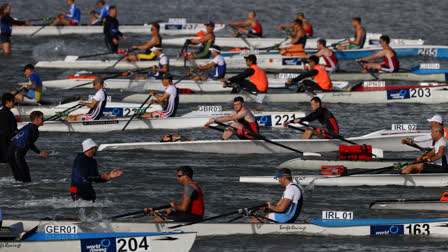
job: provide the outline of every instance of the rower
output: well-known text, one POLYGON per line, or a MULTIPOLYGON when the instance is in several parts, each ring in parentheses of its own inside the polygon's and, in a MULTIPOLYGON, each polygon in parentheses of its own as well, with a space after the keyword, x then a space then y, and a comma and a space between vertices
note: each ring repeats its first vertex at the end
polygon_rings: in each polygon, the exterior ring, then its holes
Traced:
MULTIPOLYGON (((188 222, 202 220, 203 218, 205 209, 204 204, 204 199, 203 193, 200 187, 197 183, 193 182, 193 171, 191 167, 187 166, 182 166, 177 169, 177 180, 179 184, 183 186, 182 202, 177 203, 173 200, 170 204, 174 211, 170 211, 166 217, 157 216, 149 221, 152 222, 164 222, 168 219, 177 222, 188 222)), ((150 212, 154 212, 152 208, 144 208, 145 215, 150 212)))
POLYGON ((287 48, 282 48, 280 51, 280 55, 287 56, 292 56, 303 55, 305 54, 304 50, 306 43, 307 39, 307 35, 303 28, 303 24, 301 20, 296 19, 293 23, 293 35, 289 37, 291 38, 290 46, 287 48))
POLYGON ((251 54, 252 55, 245 56, 244 58, 248 67, 245 71, 239 74, 228 79, 221 79, 222 82, 224 82, 223 87, 227 87, 231 85, 231 83, 235 83, 236 87, 233 88, 232 93, 238 93, 240 88, 252 93, 266 93, 268 89, 268 79, 265 71, 261 69, 261 68, 257 66, 257 59, 255 55, 251 54), (246 80, 247 76, 250 80, 246 80))
POLYGON ((248 19, 244 21, 229 22, 228 25, 230 26, 234 26, 238 27, 238 28, 233 35, 233 37, 238 37, 242 34, 246 34, 249 37, 262 37, 262 27, 255 17, 256 17, 256 12, 254 11, 249 11, 248 14, 248 19), (250 27, 250 29, 246 28, 244 28, 248 26, 250 27))
POLYGON ((326 70, 326 65, 319 65, 319 59, 316 55, 309 56, 309 65, 311 70, 301 74, 293 79, 289 78, 286 82, 286 85, 296 84, 297 82, 301 81, 302 85, 301 87, 304 91, 311 90, 332 91, 332 83, 330 78, 326 70), (313 77, 313 80, 302 80, 309 77, 313 77))
POLYGON ((17 121, 14 115, 10 110, 15 107, 15 99, 13 94, 9 93, 4 93, 2 97, 2 103, 3 107, 0 111, 0 163, 7 163, 7 158, 8 148, 10 144, 12 137, 18 132, 17 125, 17 121))
POLYGON ((162 48, 158 47, 152 47, 151 52, 155 53, 153 54, 159 58, 159 60, 158 65, 153 65, 152 72, 153 73, 148 73, 147 78, 161 79, 164 74, 169 72, 169 60, 168 56, 164 53, 162 48))
POLYGON ((160 95, 161 94, 156 94, 151 90, 150 95, 156 98, 157 101, 153 100, 152 99, 151 103, 157 103, 163 105, 163 110, 161 111, 148 112, 141 115, 141 118, 161 118, 174 117, 176 113, 178 107, 179 101, 178 91, 173 82, 173 78, 171 74, 165 73, 162 78, 161 81, 164 87, 166 88, 164 93, 160 95))
POLYGON ((80 101, 79 104, 87 107, 91 109, 85 114, 69 115, 66 119, 66 121, 95 120, 99 120, 103 114, 104 109, 107 103, 107 94, 104 88, 104 80, 98 76, 93 82, 93 88, 97 91, 91 102, 80 101))
POLYGON ((203 126, 207 128, 211 124, 218 122, 224 122, 233 121, 228 125, 233 128, 226 128, 222 136, 222 140, 228 140, 231 136, 236 135, 240 139, 255 139, 255 137, 250 135, 250 133, 259 133, 259 126, 257 121, 255 117, 249 109, 245 105, 243 97, 238 96, 234 98, 234 111, 230 115, 212 118, 203 126))
POLYGON ((181 51, 182 52, 191 44, 202 44, 197 52, 192 52, 186 57, 189 59, 198 59, 209 58, 211 54, 209 50, 214 44, 215 42, 215 35, 214 33, 215 23, 211 21, 208 22, 210 23, 205 24, 207 33, 202 36, 201 38, 192 40, 188 38, 185 42, 183 47, 181 51))
POLYGON ((348 43, 347 45, 340 45, 335 48, 338 50, 355 49, 359 49, 363 48, 364 45, 366 40, 366 36, 367 34, 365 30, 361 25, 361 18, 359 17, 353 17, 352 20, 352 26, 356 29, 355 33, 354 40, 350 40, 349 36, 346 39, 348 43))
POLYGON ((104 0, 97 0, 97 2, 96 3, 99 8, 99 10, 92 10, 94 9, 89 10, 89 14, 93 15, 92 16, 90 23, 89 21, 89 26, 92 25, 102 25, 104 21, 105 17, 109 15, 109 5, 106 4, 104 0))
POLYGON ((448 152, 447 148, 448 140, 443 136, 444 132, 441 126, 434 126, 431 130, 431 137, 435 143, 433 148, 429 152, 425 154, 421 157, 416 158, 417 163, 412 164, 405 167, 401 172, 403 174, 436 173, 448 173, 448 165, 447 160, 448 152))
POLYGON ((118 51, 119 41, 119 36, 123 38, 125 40, 127 40, 127 36, 120 32, 119 27, 119 22, 116 17, 118 15, 116 6, 114 5, 113 5, 109 7, 109 15, 105 17, 103 33, 105 34, 105 42, 107 47, 110 51, 115 53, 118 51))
POLYGON ((315 129, 309 128, 306 129, 301 138, 304 139, 310 139, 314 135, 320 138, 327 139, 331 139, 334 137, 328 133, 333 133, 339 134, 339 127, 335 117, 333 115, 327 108, 323 108, 321 100, 319 97, 313 97, 310 102, 310 108, 314 111, 303 118, 294 119, 288 122, 288 121, 283 124, 285 128, 289 123, 310 122, 317 120, 325 127, 324 129, 316 128, 315 129))
MULTIPOLYGON (((300 20, 301 21, 303 25, 303 29, 307 35, 308 36, 313 36, 313 29, 311 23, 304 17, 304 13, 300 12, 296 14, 296 19, 300 20)), ((287 25, 281 25, 277 28, 280 30, 283 30, 289 28, 293 28, 294 24, 294 20, 293 22, 287 25)))
POLYGON ((80 10, 75 3, 75 0, 66 0, 67 5, 70 6, 69 11, 68 13, 64 12, 53 21, 50 25, 50 26, 63 25, 67 25, 76 26, 80 24, 80 18, 81 14, 80 10))
POLYGON ((151 24, 151 32, 152 36, 150 40, 146 43, 142 45, 136 45, 132 46, 133 49, 144 50, 146 51, 143 53, 128 55, 125 60, 132 62, 139 61, 153 60, 157 55, 152 51, 151 52, 151 48, 155 47, 158 48, 162 48, 162 39, 159 33, 160 29, 160 25, 158 23, 155 23, 151 24))
POLYGON ((198 64, 196 68, 191 68, 190 71, 193 72, 197 72, 202 71, 213 68, 212 72, 207 74, 207 76, 204 72, 201 76, 198 75, 193 78, 193 80, 204 80, 211 79, 216 80, 224 78, 224 77, 226 73, 226 63, 224 58, 221 54, 221 49, 219 46, 215 45, 209 49, 213 58, 208 64, 203 66, 199 65, 198 64))
POLYGON ((380 71, 389 72, 398 72, 399 68, 399 63, 396 52, 389 46, 390 40, 389 36, 385 35, 382 35, 379 40, 383 50, 380 51, 373 55, 367 56, 356 60, 357 62, 366 61, 383 57, 383 61, 376 63, 368 63, 364 64, 362 72, 368 72, 368 70, 373 69, 380 71))
MULTIPOLYGON (((330 49, 326 47, 326 40, 320 38, 317 42, 317 48, 318 52, 314 54, 313 55, 319 57, 323 57, 326 63, 325 68, 325 70, 329 73, 334 72, 338 70, 338 60, 336 54, 330 49)), ((311 55, 306 55, 308 59, 311 55)))
POLYGON ((28 26, 32 24, 28 21, 20 21, 13 18, 10 15, 11 8, 9 4, 4 4, 0 6, 0 17, 1 15, 0 23, 1 33, 0 38, 1 44, 0 49, 4 49, 3 50, 4 55, 9 55, 11 52, 11 41, 10 39, 12 31, 12 26, 15 25, 20 25, 20 26, 24 25, 28 26))
POLYGON ((96 193, 92 186, 92 182, 103 183, 122 175, 123 171, 117 171, 114 169, 109 173, 106 172, 100 175, 98 170, 97 161, 93 158, 97 152, 98 146, 91 138, 82 141, 82 146, 83 152, 78 154, 73 162, 71 180, 71 184, 70 191, 73 202, 80 199, 95 202, 96 198, 96 193))
POLYGON ((297 183, 292 180, 292 176, 290 170, 286 168, 281 168, 278 172, 274 179, 278 180, 279 184, 286 188, 285 189, 280 200, 275 204, 269 201, 267 203, 267 209, 265 209, 266 213, 263 218, 258 217, 254 218, 249 221, 251 223, 266 223, 270 221, 274 221, 278 223, 292 223, 296 220, 300 213, 302 208, 303 202, 303 194, 300 188, 297 183))
POLYGON ((34 144, 39 137, 39 132, 38 128, 43 125, 43 113, 40 111, 33 111, 30 115, 31 123, 28 124, 21 128, 19 132, 11 139, 11 143, 8 149, 8 162, 13 174, 16 181, 31 182, 30 172, 25 157, 29 149, 33 150, 36 153, 43 157, 47 158, 49 154, 44 151, 40 151, 34 144))
POLYGON ((22 101, 36 103, 40 101, 41 100, 42 88, 42 82, 39 75, 35 70, 34 66, 31 64, 27 64, 24 68, 24 73, 25 75, 28 79, 28 84, 23 84, 22 89, 26 91, 27 90, 26 94, 21 93, 21 92, 14 91, 10 92, 16 97, 14 98, 18 101, 22 101))
MULTIPOLYGON (((430 128, 432 129, 435 127, 442 127, 442 129, 444 132, 444 136, 448 141, 448 129, 446 129, 443 125, 443 119, 441 115, 436 114, 431 118, 426 120, 429 122, 430 122, 430 128)), ((411 144, 415 142, 424 142, 432 140, 432 137, 430 136, 421 136, 419 137, 403 139, 401 142, 403 144, 411 144)))

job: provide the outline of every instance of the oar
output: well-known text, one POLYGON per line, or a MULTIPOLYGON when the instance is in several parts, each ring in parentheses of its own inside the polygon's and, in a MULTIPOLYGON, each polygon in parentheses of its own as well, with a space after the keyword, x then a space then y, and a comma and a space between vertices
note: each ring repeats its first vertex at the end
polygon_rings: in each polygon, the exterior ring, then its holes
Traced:
POLYGON ((250 211, 258 209, 264 207, 266 207, 266 204, 261 204, 263 205, 253 206, 255 207, 242 208, 238 209, 238 210, 223 214, 212 217, 207 218, 200 220, 190 222, 185 224, 181 224, 169 227, 167 228, 172 229, 191 225, 208 221, 216 219, 225 217, 236 214, 244 214, 250 211))
MULTIPOLYGON (((137 211, 131 212, 118 215, 114 215, 106 218, 109 219, 113 220, 125 217, 132 216, 139 214, 144 214, 144 212, 143 210, 139 210, 137 211)), ((165 205, 157 207, 153 208, 152 207, 153 211, 162 209, 166 209, 171 207, 171 205, 165 205)))
POLYGON ((78 105, 75 105, 71 107, 66 109, 66 110, 59 112, 56 113, 56 115, 54 115, 49 118, 44 120, 45 121, 49 121, 54 120, 61 117, 62 116, 67 113, 70 113, 82 107, 82 105, 80 104, 76 104, 78 105))
MULTIPOLYGON (((366 69, 366 70, 375 80, 379 80, 378 76, 377 76, 372 72, 370 70, 366 69)), ((362 68, 363 66, 363 64, 367 63, 364 61, 356 61, 362 68)))
POLYGON ((426 153, 427 151, 428 153, 428 149, 426 149, 422 147, 415 143, 404 143, 409 146, 417 149, 421 151, 426 153))
POLYGON ((31 19, 27 20, 31 22, 44 21, 50 21, 55 18, 52 17, 42 17, 44 18, 31 19))
POLYGON ((53 17, 51 18, 50 18, 46 21, 48 21, 48 23, 43 25, 38 29, 30 35, 32 37, 40 31, 49 25, 50 25, 52 19, 56 19, 53 17))
POLYGON ((340 175, 343 176, 348 176, 360 174, 377 174, 381 173, 394 169, 400 168, 400 166, 405 166, 409 164, 410 163, 404 163, 402 164, 394 165, 380 168, 367 170, 360 171, 351 173, 347 173, 346 175, 340 175))
MULTIPOLYGON (((326 135, 327 134, 333 137, 343 141, 349 143, 353 145, 360 145, 352 141, 346 139, 342 136, 334 132, 328 131, 326 131, 326 135)), ((314 130, 317 128, 311 125, 307 124, 306 124, 300 121, 299 120, 299 124, 300 124, 306 127, 310 127, 314 130)))
POLYGON ((151 94, 150 94, 141 105, 138 109, 136 113, 134 113, 126 124, 122 129, 122 131, 124 131, 132 120, 133 120, 136 115, 140 113, 140 111, 144 105, 145 104, 146 104, 151 97, 151 94))
MULTIPOLYGON (((250 50, 254 50, 255 49, 247 40, 244 36, 244 34, 241 34, 241 36, 239 36, 249 48, 250 50)), ((230 25, 228 26, 226 26, 232 29, 234 33, 237 29, 234 26, 230 25)))
POLYGON ((336 48, 336 46, 341 44, 347 41, 348 40, 345 39, 341 40, 331 44, 329 47, 332 48, 330 47, 335 48, 336 48))
POLYGON ((101 53, 86 55, 77 56, 75 55, 67 55, 64 60, 66 62, 73 62, 77 60, 82 58, 86 58, 100 56, 108 55, 112 54, 116 54, 116 52, 103 52, 105 53, 101 53))
MULTIPOLYGON (((303 152, 290 147, 273 141, 268 139, 262 135, 259 134, 248 130, 246 129, 247 134, 257 139, 265 141, 272 144, 292 151, 303 155, 303 152)), ((232 126, 228 125, 227 125, 221 122, 215 121, 216 124, 226 127, 235 129, 236 131, 238 129, 232 126)))

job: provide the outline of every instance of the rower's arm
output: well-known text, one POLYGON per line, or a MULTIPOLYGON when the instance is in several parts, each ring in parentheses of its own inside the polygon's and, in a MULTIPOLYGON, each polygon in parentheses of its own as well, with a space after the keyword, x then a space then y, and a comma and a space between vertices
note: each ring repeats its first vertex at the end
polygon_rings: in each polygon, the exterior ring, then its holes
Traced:
POLYGON ((162 67, 163 68, 159 68, 157 67, 156 66, 155 71, 164 73, 168 72, 168 66, 167 64, 163 64, 162 67))
POLYGON ((229 77, 229 82, 234 83, 235 83, 248 77, 254 74, 256 72, 251 68, 247 68, 245 71, 237 75, 230 78, 229 77))
POLYGON ((251 21, 249 20, 244 20, 246 21, 241 21, 229 22, 228 25, 243 27, 251 25, 251 21))
POLYGON ((312 77, 318 74, 318 71, 313 69, 313 70, 308 71, 296 77, 291 80, 292 83, 296 83, 306 78, 312 77))
POLYGON ((157 100, 158 103, 161 104, 165 104, 168 98, 169 98, 169 94, 166 92, 162 95, 158 95, 158 94, 154 96, 157 100))
MULTIPOLYGON (((445 150, 446 147, 444 146, 440 146, 438 152, 436 153, 431 156, 429 156, 429 158, 431 162, 434 161, 441 159, 444 154, 445 150)), ((432 151, 434 152, 434 148, 432 151)))
POLYGON ((291 199, 285 198, 281 198, 277 203, 277 204, 271 206, 270 210, 274 211, 272 212, 276 212, 280 213, 285 212, 287 208, 290 204, 291 203, 291 199))
POLYGON ((159 42, 157 37, 153 37, 151 40, 146 43, 142 45, 140 45, 134 46, 134 48, 142 50, 145 50, 152 47, 157 44, 159 43, 157 42, 159 42))
POLYGON ((386 52, 385 50, 382 50, 376 53, 376 54, 364 57, 358 60, 363 61, 368 61, 374 59, 380 58, 385 56, 386 52))
POLYGON ((294 23, 290 23, 290 24, 285 25, 281 25, 277 28, 281 30, 284 29, 293 28, 294 27, 294 23))
POLYGON ((308 115, 302 118, 297 119, 293 120, 298 123, 299 121, 302 122, 306 121, 309 122, 313 121, 319 118, 321 109, 317 109, 319 110, 314 111, 308 115))
POLYGON ((209 41, 211 38, 212 40, 212 34, 208 33, 210 34, 207 34, 200 38, 199 39, 191 40, 191 44, 201 44, 201 43, 209 41))
POLYGON ((210 62, 209 64, 202 66, 198 65, 197 68, 200 70, 205 70, 216 66, 216 63, 214 62, 210 62))
POLYGON ((94 99, 93 98, 92 102, 88 103, 85 103, 81 104, 89 108, 93 108, 97 105, 98 101, 94 99))

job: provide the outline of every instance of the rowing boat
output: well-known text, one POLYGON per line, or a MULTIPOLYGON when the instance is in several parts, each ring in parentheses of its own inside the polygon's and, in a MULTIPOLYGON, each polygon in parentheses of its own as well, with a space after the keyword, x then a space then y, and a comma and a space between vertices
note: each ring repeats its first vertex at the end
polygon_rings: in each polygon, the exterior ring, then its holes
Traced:
MULTIPOLYGON (((271 47, 282 43, 286 45, 290 40, 285 40, 285 38, 247 38, 243 41, 241 38, 225 37, 215 37, 215 44, 220 46, 229 48, 240 47, 249 47, 249 45, 254 48, 262 48, 271 47)), ((390 44, 391 47, 407 45, 412 46, 423 45, 424 41, 421 39, 391 39, 390 44)), ((376 48, 380 47, 379 39, 382 34, 371 33, 367 33, 366 39, 365 48, 376 48)), ((184 45, 186 39, 194 39, 194 37, 179 37, 177 38, 172 38, 164 39, 163 43, 165 46, 169 46, 180 47, 184 45)), ((308 38, 306 42, 306 47, 304 48, 314 49, 317 47, 317 43, 318 39, 312 38, 308 38)), ((335 44, 345 39, 326 39, 327 45, 335 44)))
MULTIPOLYGON (((21 103, 10 110, 16 115, 19 115, 22 119, 29 116, 33 111, 41 111, 44 115, 44 119, 52 116, 59 112, 64 111, 78 104, 78 101, 73 102, 55 105, 42 105, 35 103, 21 103)), ((137 110, 141 104, 135 103, 111 102, 108 101, 104 109, 103 114, 107 117, 113 118, 114 117, 128 117, 133 115, 137 110)), ((156 104, 152 104, 146 109, 142 107, 141 112, 151 112, 161 110, 161 106, 156 104)), ((90 108, 82 107, 76 110, 76 114, 84 114, 88 112, 90 108)))
MULTIPOLYGON (((114 119, 105 119, 89 121, 46 121, 43 126, 39 127, 39 131, 44 132, 68 132, 91 133, 103 133, 122 130, 129 120, 128 118, 118 118, 114 119)), ((139 118, 132 120, 126 129, 129 130, 176 130, 183 129, 202 128, 209 120, 213 116, 228 115, 232 112, 225 112, 221 113, 216 113, 209 115, 205 115, 194 117, 190 115, 185 117, 155 118, 145 119, 139 118)), ((255 115, 260 126, 269 127, 281 127, 284 121, 305 116, 303 112, 269 112, 265 113, 261 112, 255 115)), ((27 122, 18 123, 19 129, 27 124, 27 122)))
MULTIPOLYGON (((319 218, 313 218, 303 223, 266 224, 240 223, 201 223, 175 228, 175 231, 196 232, 198 237, 215 236, 242 235, 262 235, 275 234, 306 235, 329 236, 354 236, 397 235, 420 235, 426 237, 430 236, 439 237, 448 237, 448 219, 366 219, 344 220, 323 220, 319 218)), ((91 228, 100 229, 113 230, 116 232, 153 232, 174 231, 170 227, 179 223, 142 223, 120 222, 111 222, 109 223, 100 223, 91 228)), ((59 222, 44 220, 40 221, 26 220, 20 220, 24 225, 25 228, 32 228, 37 225, 69 225, 74 222, 64 221, 59 222)), ((18 220, 4 220, 4 223, 8 224, 18 220)), ((78 223, 79 228, 83 229, 83 224, 78 223)), ((92 223, 85 224, 92 226, 92 223)))
MULTIPOLYGON (((368 174, 345 176, 333 176, 311 175, 305 175, 293 176, 293 180, 303 186, 382 186, 395 186, 426 187, 443 187, 448 186, 448 173, 442 173, 440 174, 412 174, 408 175, 402 174, 368 174)), ((244 176, 240 178, 240 182, 247 183, 274 184, 278 184, 278 181, 272 176, 244 176)))
MULTIPOLYGON (((55 61, 39 61, 36 65, 36 67, 41 68, 73 69, 83 69, 102 70, 111 68, 122 71, 142 69, 146 69, 158 64, 157 60, 132 62, 120 61, 118 64, 116 60, 107 60, 103 61, 99 60, 77 60, 73 61, 69 60, 57 60, 55 61)), ((257 65, 264 69, 304 69, 304 64, 301 60, 304 56, 295 56, 265 55, 259 55, 257 58, 257 65)), ((209 63, 210 59, 187 60, 181 59, 170 59, 170 67, 190 67, 198 65, 205 65, 209 63)), ((226 60, 227 69, 234 69, 247 68, 246 62, 243 55, 234 55, 236 56, 227 57, 226 60)), ((322 58, 320 63, 325 64, 322 58)))
MULTIPOLYGON (((370 104, 375 103, 383 104, 396 103, 423 104, 438 104, 448 102, 447 96, 448 90, 445 85, 436 85, 430 84, 421 84, 405 86, 383 87, 374 90, 364 91, 331 91, 318 93, 316 94, 326 103, 370 104)), ((269 91, 268 93, 256 95, 246 93, 234 94, 183 94, 179 95, 179 103, 223 103, 233 100, 235 96, 242 96, 246 102, 282 102, 287 103, 308 102, 314 96, 309 93, 292 93, 290 92, 276 93, 269 91)), ((126 97, 121 101, 125 102, 137 102, 145 99, 146 94, 134 94, 126 97)))
MULTIPOLYGON (((181 252, 190 250, 196 238, 196 233, 190 232, 186 233, 180 232, 150 232, 146 231, 140 232, 131 231, 127 232, 94 232, 78 233, 75 225, 70 225, 75 231, 61 233, 59 228, 56 232, 32 232, 26 237, 14 237, 15 235, 8 237, 4 237, 4 241, 0 241, 0 247, 2 251, 9 252, 23 251, 42 252, 62 251, 67 252, 92 251, 160 251, 181 252)), ((13 228, 19 229, 16 224, 13 228)))
POLYGON ((349 169, 357 169, 355 168, 364 169, 375 169, 379 167, 383 167, 392 166, 396 164, 402 163, 406 161, 410 161, 412 160, 396 159, 384 159, 362 160, 332 160, 320 158, 312 159, 308 157, 302 158, 297 158, 286 161, 280 164, 277 168, 287 168, 291 170, 303 170, 318 171, 321 167, 326 166, 343 166, 349 169))
POLYGON ((415 200, 399 199, 397 200, 385 200, 372 202, 369 208, 379 210, 408 210, 429 211, 448 211, 448 201, 430 200, 415 200))
MULTIPOLYGON (((262 154, 285 153, 295 153, 285 148, 260 140, 198 140, 186 142, 171 142, 167 143, 155 142, 114 143, 106 144, 101 144, 98 151, 136 151, 159 152, 180 152, 203 153, 236 154, 262 154)), ((372 145, 373 148, 381 149, 385 151, 416 151, 413 147, 401 144, 401 139, 419 136, 428 136, 429 131, 416 131, 402 132, 386 130, 381 130, 363 136, 347 138, 348 140, 362 144, 372 145)), ((271 141, 273 141, 297 150, 304 152, 327 152, 338 151, 340 144, 344 144, 343 140, 333 139, 309 139, 305 140, 299 139, 276 139, 271 141)), ((418 143, 423 147, 430 147, 433 141, 427 140, 428 141, 418 143)))
MULTIPOLYGON (((12 35, 17 36, 21 35, 46 36, 78 35, 83 34, 87 35, 94 34, 103 34, 103 26, 89 26, 85 25, 75 26, 48 26, 35 25, 31 26, 21 26, 13 27, 12 31, 12 35)), ((160 23, 160 35, 167 35, 178 36, 183 35, 192 35, 206 29, 206 26, 202 23, 177 23, 164 22, 160 23)), ((144 24, 140 25, 120 25, 120 31, 126 34, 132 33, 143 34, 151 34, 151 24, 144 24)), ((215 23, 215 31, 221 30, 225 28, 225 24, 219 23, 215 23)))

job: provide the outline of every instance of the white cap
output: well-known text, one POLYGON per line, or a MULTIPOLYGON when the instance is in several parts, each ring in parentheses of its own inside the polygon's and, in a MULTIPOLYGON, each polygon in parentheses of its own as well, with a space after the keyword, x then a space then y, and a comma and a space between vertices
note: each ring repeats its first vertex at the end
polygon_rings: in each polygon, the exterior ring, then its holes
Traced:
POLYGON ((94 140, 90 138, 88 139, 87 139, 82 142, 83 152, 85 152, 89 150, 94 147, 98 147, 98 146, 94 141, 94 140))
POLYGON ((222 52, 216 49, 211 47, 210 49, 209 47, 209 51, 214 51, 218 53, 220 53, 222 52))
POLYGON ((435 115, 431 118, 426 120, 429 122, 437 122, 441 124, 443 124, 443 120, 441 116, 437 114, 435 115))
POLYGON ((155 47, 155 46, 151 48, 150 51, 155 52, 153 51, 159 50, 163 50, 163 49, 159 47, 155 47))

